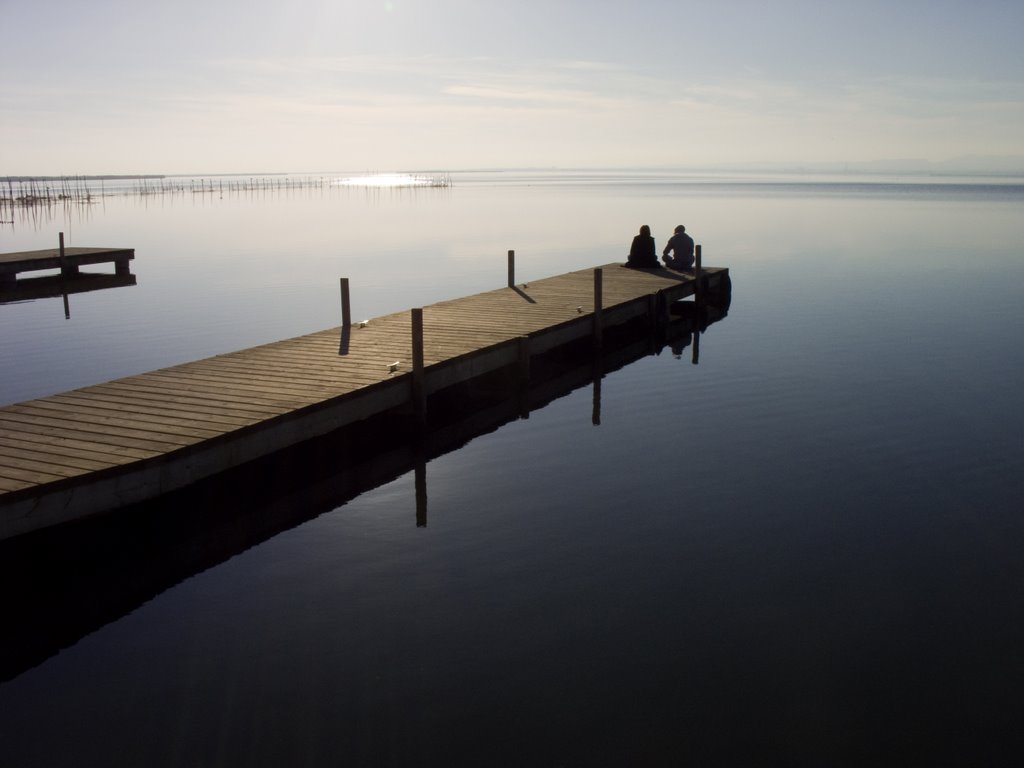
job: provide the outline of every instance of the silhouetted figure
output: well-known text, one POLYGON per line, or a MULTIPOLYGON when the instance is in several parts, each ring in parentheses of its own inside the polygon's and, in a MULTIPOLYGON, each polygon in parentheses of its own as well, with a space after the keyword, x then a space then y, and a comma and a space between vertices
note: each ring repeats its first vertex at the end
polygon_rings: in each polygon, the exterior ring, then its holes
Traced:
POLYGON ((667 243, 663 252, 663 261, 667 267, 677 270, 692 270, 694 265, 694 241, 685 231, 685 226, 679 225, 674 228, 674 233, 667 243), (668 255, 672 251, 672 256, 668 255))
POLYGON ((656 268, 660 266, 656 254, 655 242, 648 225, 640 226, 639 234, 633 239, 626 266, 636 268, 656 268))

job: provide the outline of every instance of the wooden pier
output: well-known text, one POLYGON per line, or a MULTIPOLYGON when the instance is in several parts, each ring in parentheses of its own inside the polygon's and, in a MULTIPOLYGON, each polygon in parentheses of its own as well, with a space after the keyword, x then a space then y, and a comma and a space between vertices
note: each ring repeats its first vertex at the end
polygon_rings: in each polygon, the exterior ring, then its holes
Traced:
POLYGON ((343 323, 337 328, 0 408, 0 540, 110 510, 172 491, 370 417, 399 410, 421 421, 427 418, 430 398, 450 387, 502 369, 528 384, 531 358, 589 338, 599 355, 605 330, 634 321, 662 322, 673 300, 729 289, 728 269, 698 267, 696 275, 661 269, 633 270, 616 263, 517 285, 510 251, 508 286, 497 290, 352 324, 348 316, 347 281, 342 281, 343 323))
POLYGON ((0 254, 0 288, 14 286, 17 282, 19 273, 59 269, 62 276, 71 278, 79 275, 79 268, 83 266, 114 263, 116 276, 125 276, 130 274, 129 262, 134 259, 134 249, 118 248, 101 248, 79 247, 66 248, 62 246, 58 248, 4 254, 0 254))

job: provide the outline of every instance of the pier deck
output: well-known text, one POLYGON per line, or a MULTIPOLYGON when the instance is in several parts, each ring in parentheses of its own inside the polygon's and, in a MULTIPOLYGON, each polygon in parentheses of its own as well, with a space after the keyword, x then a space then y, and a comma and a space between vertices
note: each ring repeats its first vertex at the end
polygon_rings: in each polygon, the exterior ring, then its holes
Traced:
POLYGON ((0 286, 13 284, 20 273, 53 269, 60 269, 62 274, 67 277, 78 275, 81 266, 109 263, 115 263, 115 274, 120 275, 129 275, 129 261, 134 259, 134 249, 119 248, 67 247, 12 253, 0 254, 0 286))
MULTIPOLYGON (((401 312, 357 323, 0 408, 0 539, 111 509, 161 494, 354 422, 393 409, 409 408, 414 393, 412 313, 401 312)), ((595 316, 595 270, 587 269, 423 307, 423 396, 508 365, 522 364, 531 357, 655 311, 655 307, 694 294, 695 277, 663 269, 634 270, 612 263, 601 268, 601 309, 595 316)), ((703 279, 710 290, 728 278, 728 269, 704 268, 703 279)))

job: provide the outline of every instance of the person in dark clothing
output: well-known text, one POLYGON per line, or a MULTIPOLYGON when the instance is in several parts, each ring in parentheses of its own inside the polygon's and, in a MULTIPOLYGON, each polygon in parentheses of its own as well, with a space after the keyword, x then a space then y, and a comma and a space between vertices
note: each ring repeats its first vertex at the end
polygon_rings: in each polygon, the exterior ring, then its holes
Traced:
POLYGON ((636 268, 656 268, 660 266, 656 254, 655 242, 648 225, 640 226, 639 234, 635 236, 632 242, 626 266, 636 268))
POLYGON ((679 225, 674 228, 674 233, 667 243, 663 252, 663 260, 666 267, 677 270, 691 270, 694 265, 694 240, 686 233, 684 225, 679 225), (669 256, 670 251, 673 255, 669 256))

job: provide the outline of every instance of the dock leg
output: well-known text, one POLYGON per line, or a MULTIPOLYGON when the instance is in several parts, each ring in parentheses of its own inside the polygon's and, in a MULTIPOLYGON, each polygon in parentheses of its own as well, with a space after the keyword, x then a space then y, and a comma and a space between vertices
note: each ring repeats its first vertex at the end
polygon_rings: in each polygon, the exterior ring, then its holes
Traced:
POLYGON ((131 274, 130 269, 130 263, 127 257, 123 258, 115 259, 115 274, 119 276, 126 276, 131 274))

